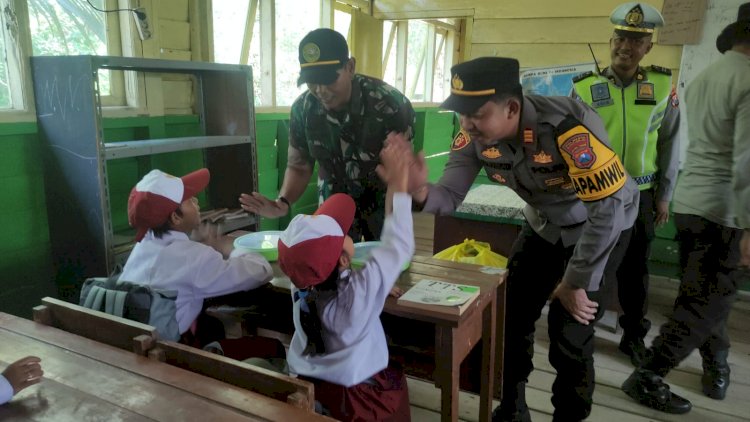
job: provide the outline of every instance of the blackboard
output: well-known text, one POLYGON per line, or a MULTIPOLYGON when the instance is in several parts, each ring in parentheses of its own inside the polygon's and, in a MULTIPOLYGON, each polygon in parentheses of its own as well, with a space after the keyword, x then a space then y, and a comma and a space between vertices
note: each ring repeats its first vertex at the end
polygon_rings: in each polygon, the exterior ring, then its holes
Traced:
POLYGON ((679 135, 681 144, 680 161, 682 163, 688 143, 687 134, 687 125, 688 117, 685 102, 685 89, 693 79, 711 63, 715 62, 722 56, 716 48, 716 38, 725 27, 736 20, 739 6, 749 0, 708 0, 707 9, 705 14, 701 38, 698 44, 692 45, 685 45, 683 49, 677 87, 680 100, 680 107, 681 117, 679 135))

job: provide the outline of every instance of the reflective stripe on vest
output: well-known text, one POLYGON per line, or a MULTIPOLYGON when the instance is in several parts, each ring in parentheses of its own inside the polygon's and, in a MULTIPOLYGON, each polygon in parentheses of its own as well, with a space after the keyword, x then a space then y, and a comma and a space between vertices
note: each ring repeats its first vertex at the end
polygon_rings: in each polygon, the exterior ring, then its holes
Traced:
MULTIPOLYGON (((658 133, 668 102, 671 89, 671 76, 656 72, 643 70, 644 80, 634 80, 628 87, 621 89, 605 77, 597 75, 586 78, 574 84, 576 92, 581 99, 595 109, 602 119, 610 138, 611 146, 620 157, 628 173, 635 178, 652 175, 657 172, 657 144, 658 133), (594 101, 591 88, 598 84, 606 84, 611 101, 594 101), (645 83, 653 84, 652 100, 642 94, 639 98, 639 88, 645 83)), ((653 180, 638 186, 641 191, 653 187, 653 180)))

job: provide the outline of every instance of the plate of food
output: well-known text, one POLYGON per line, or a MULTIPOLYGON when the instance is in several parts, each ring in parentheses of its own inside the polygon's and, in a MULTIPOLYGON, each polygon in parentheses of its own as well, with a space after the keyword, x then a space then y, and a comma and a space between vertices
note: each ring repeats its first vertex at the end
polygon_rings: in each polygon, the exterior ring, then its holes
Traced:
POLYGON ((239 237, 234 241, 234 247, 240 249, 258 253, 265 257, 268 261, 272 262, 278 260, 278 240, 283 231, 262 231, 250 233, 239 237))
MULTIPOLYGON (((379 241, 369 241, 365 242, 360 242, 354 244, 355 253, 352 259, 352 268, 357 269, 363 267, 365 263, 370 256, 374 248, 380 246, 381 242, 379 241)), ((402 271, 404 271, 409 268, 411 262, 408 262, 403 266, 402 271)))

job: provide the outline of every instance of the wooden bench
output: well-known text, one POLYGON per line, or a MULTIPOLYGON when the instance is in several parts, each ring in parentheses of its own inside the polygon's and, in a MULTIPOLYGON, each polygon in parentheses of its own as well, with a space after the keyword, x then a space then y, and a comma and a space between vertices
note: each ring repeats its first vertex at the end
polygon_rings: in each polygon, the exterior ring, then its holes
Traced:
POLYGON ((314 412, 314 387, 312 383, 268 370, 239 361, 174 342, 158 340, 155 347, 148 353, 151 358, 243 388, 287 403, 295 407, 314 412))
POLYGON ((80 336, 145 356, 150 349, 154 347, 157 337, 157 331, 155 327, 90 309, 53 298, 46 297, 42 299, 42 304, 33 308, 33 318, 35 322, 60 329, 80 336))

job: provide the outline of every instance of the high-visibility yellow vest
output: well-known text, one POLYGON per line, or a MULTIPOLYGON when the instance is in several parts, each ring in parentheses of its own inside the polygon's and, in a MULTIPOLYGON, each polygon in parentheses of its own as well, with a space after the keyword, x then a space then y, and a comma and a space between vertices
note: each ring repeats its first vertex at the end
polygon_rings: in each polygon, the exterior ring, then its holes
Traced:
POLYGON ((589 72, 574 78, 574 89, 580 98, 595 109, 602 119, 609 135, 611 146, 621 159, 627 171, 638 183, 640 191, 650 188, 654 185, 657 168, 657 147, 658 130, 661 125, 669 101, 672 84, 670 71, 660 67, 653 66, 641 69, 635 79, 629 86, 622 88, 606 77, 589 72))

